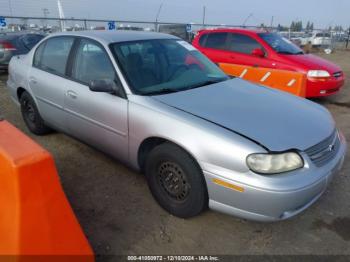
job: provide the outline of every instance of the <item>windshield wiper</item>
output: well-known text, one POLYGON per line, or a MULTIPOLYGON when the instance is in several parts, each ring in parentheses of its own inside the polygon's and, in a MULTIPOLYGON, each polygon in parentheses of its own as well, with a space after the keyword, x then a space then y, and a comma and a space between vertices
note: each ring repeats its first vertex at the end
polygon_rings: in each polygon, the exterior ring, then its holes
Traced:
POLYGON ((180 90, 173 89, 168 88, 164 88, 157 90, 148 92, 141 95, 158 95, 165 94, 174 93, 180 91, 180 90))
POLYGON ((302 51, 296 52, 295 53, 287 51, 278 51, 277 53, 281 54, 292 55, 297 55, 304 54, 302 51))
POLYGON ((228 80, 230 79, 228 78, 224 78, 220 79, 210 80, 205 81, 192 85, 189 86, 181 90, 188 90, 197 88, 209 85, 214 84, 228 80))
POLYGON ((148 92, 141 94, 144 95, 157 95, 173 93, 177 92, 184 91, 201 87, 206 86, 212 84, 218 83, 224 81, 229 80, 229 78, 220 78, 222 79, 209 80, 194 84, 194 85, 187 86, 183 88, 174 89, 170 88, 161 88, 161 89, 148 92))
POLYGON ((294 54, 292 52, 286 51, 279 51, 276 53, 283 54, 294 54))

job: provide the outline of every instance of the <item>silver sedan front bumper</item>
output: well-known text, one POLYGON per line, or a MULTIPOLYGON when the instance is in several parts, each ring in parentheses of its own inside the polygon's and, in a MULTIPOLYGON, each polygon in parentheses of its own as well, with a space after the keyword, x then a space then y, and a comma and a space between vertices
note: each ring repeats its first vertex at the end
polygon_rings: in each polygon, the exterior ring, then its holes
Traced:
POLYGON ((335 173, 339 171, 343 164, 346 151, 346 143, 345 138, 341 135, 340 147, 336 157, 326 165, 320 168, 308 164, 302 169, 285 174, 272 176, 262 176, 249 172, 243 174, 231 173, 205 165, 204 172, 209 195, 209 207, 214 210, 250 220, 254 220, 264 222, 268 222, 284 220, 293 217, 306 209, 314 203, 325 191, 335 173))

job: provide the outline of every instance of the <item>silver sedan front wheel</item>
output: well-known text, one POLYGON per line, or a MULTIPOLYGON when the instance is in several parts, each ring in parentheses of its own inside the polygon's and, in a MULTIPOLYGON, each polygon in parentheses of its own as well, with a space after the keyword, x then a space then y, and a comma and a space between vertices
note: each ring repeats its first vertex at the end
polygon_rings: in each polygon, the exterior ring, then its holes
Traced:
POLYGON ((179 147, 171 143, 164 143, 154 148, 150 153, 147 158, 145 171, 148 183, 151 191, 154 197, 161 206, 170 213, 178 217, 187 218, 196 216, 208 207, 208 197, 207 190, 203 174, 197 163, 195 161, 188 153, 179 147))

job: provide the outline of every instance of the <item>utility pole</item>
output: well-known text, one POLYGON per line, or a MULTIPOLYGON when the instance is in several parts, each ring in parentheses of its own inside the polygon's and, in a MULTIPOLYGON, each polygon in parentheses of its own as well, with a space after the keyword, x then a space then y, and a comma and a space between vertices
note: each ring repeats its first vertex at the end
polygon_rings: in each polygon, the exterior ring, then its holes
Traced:
POLYGON ((87 30, 87 21, 88 20, 84 19, 84 30, 87 30))
POLYGON ((42 8, 43 14, 46 20, 48 13, 49 15, 49 10, 46 8, 42 8))
POLYGON ((158 32, 159 30, 158 21, 161 10, 163 6, 163 3, 161 3, 159 7, 158 11, 156 15, 155 24, 155 31, 158 32))
POLYGON ((291 37, 291 27, 289 27, 288 30, 288 38, 290 41, 291 37))
POLYGON ((273 28, 274 16, 272 16, 271 21, 270 28, 272 29, 273 28))
POLYGON ((8 0, 10 15, 11 16, 13 16, 12 3, 12 1, 10 0, 8 0))
POLYGON ((206 12, 206 6, 203 6, 203 11, 202 24, 203 30, 205 28, 205 24, 206 12))
POLYGON ((45 20, 41 22, 43 22, 43 27, 45 25, 46 28, 47 26, 47 17, 50 12, 49 11, 47 8, 42 8, 43 14, 45 19, 43 19, 45 20))
POLYGON ((348 48, 348 46, 350 39, 350 27, 349 25, 348 34, 346 45, 346 48, 348 48))

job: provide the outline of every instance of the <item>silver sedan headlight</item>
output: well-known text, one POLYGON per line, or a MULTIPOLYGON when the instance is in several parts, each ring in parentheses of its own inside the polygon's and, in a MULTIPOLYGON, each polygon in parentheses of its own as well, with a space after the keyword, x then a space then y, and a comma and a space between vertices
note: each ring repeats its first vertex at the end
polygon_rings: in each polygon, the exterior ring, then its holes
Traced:
POLYGON ((300 155, 295 152, 285 152, 287 153, 275 154, 252 154, 247 157, 247 164, 250 169, 254 172, 262 174, 275 174, 282 173, 290 171, 295 170, 304 166, 304 162, 300 155))

